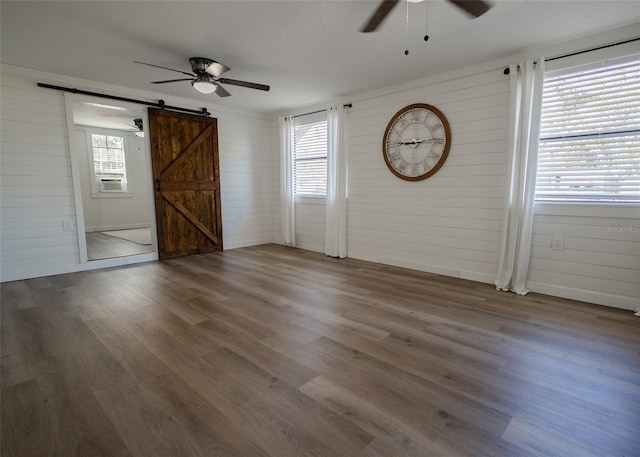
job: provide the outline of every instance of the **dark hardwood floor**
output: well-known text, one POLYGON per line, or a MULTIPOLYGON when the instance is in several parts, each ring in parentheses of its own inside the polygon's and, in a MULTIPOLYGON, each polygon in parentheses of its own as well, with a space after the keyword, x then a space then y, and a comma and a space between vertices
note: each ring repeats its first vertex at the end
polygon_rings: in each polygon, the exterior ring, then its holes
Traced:
POLYGON ((124 267, 6 283, 2 285, 1 453, 3 457, 61 456, 91 456, 387 457, 468 456, 545 457, 640 456, 640 319, 629 312, 536 294, 524 297, 497 291, 489 285, 348 259, 334 260, 320 254, 273 245, 267 245, 124 267))

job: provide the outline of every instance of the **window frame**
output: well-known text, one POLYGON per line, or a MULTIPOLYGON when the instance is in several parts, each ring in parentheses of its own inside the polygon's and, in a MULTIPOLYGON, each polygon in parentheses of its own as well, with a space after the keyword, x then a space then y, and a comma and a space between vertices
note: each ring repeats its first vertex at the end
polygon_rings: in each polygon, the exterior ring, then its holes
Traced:
POLYGON ((129 172, 127 164, 129 161, 129 145, 128 132, 117 130, 98 128, 86 128, 87 150, 87 154, 89 167, 90 185, 90 194, 92 198, 111 198, 132 197, 133 193, 129 192, 129 172), (107 191, 101 190, 98 181, 100 175, 97 174, 95 168, 94 151, 92 135, 111 136, 119 137, 123 139, 122 145, 124 168, 124 187, 120 190, 115 190, 107 191))
MULTIPOLYGON (((608 200, 605 198, 613 198, 611 194, 600 199, 596 197, 579 199, 568 196, 564 199, 551 200, 542 198, 537 195, 537 178, 536 185, 535 206, 537 214, 551 214, 556 212, 559 206, 570 206, 575 207, 578 212, 593 215, 594 211, 597 213, 608 213, 608 211, 598 211, 598 208, 618 208, 621 210, 640 207, 640 201, 608 200)), ((636 53, 632 53, 621 57, 614 57, 585 60, 563 67, 549 68, 545 74, 545 80, 563 75, 584 71, 591 69, 640 61, 640 54, 636 53)), ((619 129, 612 128, 604 131, 593 131, 593 133, 585 133, 583 138, 598 136, 604 138, 619 137, 625 136, 620 133, 619 129)), ((541 134, 538 144, 542 147, 543 143, 550 140, 541 134)), ((570 138, 572 135, 565 135, 570 138)))
POLYGON ((297 144, 296 140, 298 128, 309 124, 324 123, 328 128, 327 114, 324 110, 319 112, 295 116, 293 128, 294 129, 293 158, 293 171, 294 197, 297 202, 307 202, 312 203, 317 202, 322 199, 326 199, 327 193, 326 184, 328 177, 328 135, 325 143, 324 156, 297 158, 297 144), (312 160, 324 160, 325 170, 325 177, 324 175, 325 186, 323 194, 317 193, 299 193, 297 189, 297 166, 298 162, 307 162, 312 160))

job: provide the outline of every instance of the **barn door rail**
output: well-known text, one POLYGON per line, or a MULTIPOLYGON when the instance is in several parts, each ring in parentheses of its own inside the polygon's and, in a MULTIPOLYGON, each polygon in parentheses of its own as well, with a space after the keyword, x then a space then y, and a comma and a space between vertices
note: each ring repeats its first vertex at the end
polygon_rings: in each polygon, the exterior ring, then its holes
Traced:
POLYGON ((64 87, 42 83, 37 83, 37 86, 45 88, 78 94, 87 95, 102 98, 132 103, 169 110, 188 113, 198 114, 207 117, 212 114, 204 107, 198 110, 167 105, 165 104, 164 100, 158 100, 158 102, 152 102, 134 99, 112 95, 82 90, 75 88, 64 87))

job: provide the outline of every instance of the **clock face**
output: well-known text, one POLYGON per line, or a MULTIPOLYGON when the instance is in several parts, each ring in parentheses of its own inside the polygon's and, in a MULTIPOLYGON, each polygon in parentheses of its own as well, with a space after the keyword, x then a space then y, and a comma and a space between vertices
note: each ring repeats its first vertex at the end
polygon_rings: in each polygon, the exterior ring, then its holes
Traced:
POLYGON ((413 104, 401 109, 391 120, 388 125, 383 138, 383 155, 388 168, 398 177, 405 180, 414 181, 426 179, 436 173, 446 160, 450 147, 451 133, 449 124, 444 115, 436 108, 427 104, 413 104))

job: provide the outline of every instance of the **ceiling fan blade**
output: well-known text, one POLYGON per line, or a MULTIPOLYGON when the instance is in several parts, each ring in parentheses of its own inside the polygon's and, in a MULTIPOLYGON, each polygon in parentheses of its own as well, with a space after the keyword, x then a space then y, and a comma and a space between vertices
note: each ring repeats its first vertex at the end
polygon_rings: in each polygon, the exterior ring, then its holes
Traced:
POLYGON ((488 3, 482 0, 448 0, 453 4, 461 9, 471 16, 475 18, 482 16, 485 13, 491 8, 491 4, 488 3))
POLYGON ((231 95, 222 85, 218 84, 216 84, 217 86, 217 88, 215 92, 218 96, 223 97, 227 97, 231 95))
POLYGON ((270 86, 262 84, 248 82, 232 79, 220 78, 216 81, 223 83, 238 86, 255 89, 259 90, 268 91, 270 90, 270 86))
POLYGON ((394 8, 399 2, 399 0, 383 0, 379 5, 376 11, 372 15, 364 26, 360 30, 360 32, 365 33, 373 32, 377 29, 387 16, 394 8))
POLYGON ((161 84, 177 82, 182 81, 193 81, 193 78, 183 78, 181 79, 166 80, 158 81, 154 81, 150 83, 152 84, 161 84))
POLYGON ((230 70, 230 68, 218 62, 214 61, 205 69, 205 72, 215 77, 219 77, 220 76, 224 73, 230 70))
POLYGON ((195 77, 196 75, 193 74, 188 72, 183 71, 157 65, 138 61, 132 61, 135 63, 141 64, 158 68, 164 69, 181 73, 187 75, 195 77))

